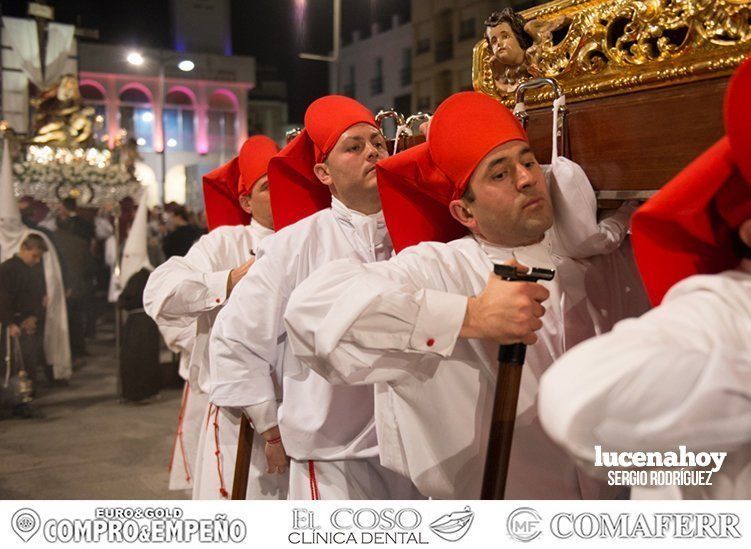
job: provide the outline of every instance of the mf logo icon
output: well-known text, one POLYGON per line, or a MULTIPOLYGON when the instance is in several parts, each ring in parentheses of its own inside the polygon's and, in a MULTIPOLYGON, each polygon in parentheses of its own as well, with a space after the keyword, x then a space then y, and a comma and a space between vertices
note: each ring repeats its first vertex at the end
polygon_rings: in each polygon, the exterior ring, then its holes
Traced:
POLYGON ((523 542, 528 542, 537 538, 542 532, 541 526, 542 520, 539 514, 534 509, 527 507, 515 509, 508 517, 506 526, 508 533, 513 539, 523 542))

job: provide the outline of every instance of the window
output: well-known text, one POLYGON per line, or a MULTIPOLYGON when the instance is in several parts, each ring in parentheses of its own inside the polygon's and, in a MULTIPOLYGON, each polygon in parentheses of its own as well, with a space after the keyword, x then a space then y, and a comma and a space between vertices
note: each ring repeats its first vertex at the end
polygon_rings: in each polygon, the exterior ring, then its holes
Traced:
POLYGON ((192 100, 184 91, 174 90, 167 94, 165 99, 164 118, 165 138, 167 147, 172 150, 185 151, 195 151, 195 146, 194 109, 192 100))
POLYGON ((356 94, 355 77, 355 65, 349 65, 347 73, 348 77, 346 82, 343 87, 343 94, 348 97, 355 98, 356 94))
POLYGON ((153 150, 154 114, 149 96, 142 89, 133 87, 125 90, 119 95, 120 103, 119 113, 120 119, 120 127, 127 132, 127 138, 134 138, 141 149, 146 150, 153 150))
POLYGON ((101 116, 105 122, 104 127, 106 127, 106 98, 99 88, 90 84, 82 84, 79 89, 84 105, 94 108, 95 112, 95 116, 101 116))
POLYGON ((412 74, 412 56, 410 48, 403 48, 402 51, 402 60, 400 72, 400 84, 403 86, 407 86, 411 84, 412 74))
POLYGON ((447 39, 436 43, 435 56, 435 62, 441 62, 453 58, 453 41, 451 37, 447 39))
POLYGON ((464 20, 460 22, 459 33, 459 40, 464 40, 471 39, 475 37, 475 18, 470 18, 464 20))
POLYGON ((371 80, 370 84, 371 90, 371 95, 375 95, 379 94, 383 92, 384 83, 383 78, 383 58, 378 57, 375 61, 375 76, 371 80))
POLYGON ((231 98, 224 92, 216 92, 209 98, 209 152, 218 152, 226 156, 233 156, 237 153, 236 132, 236 112, 235 105, 231 98))
POLYGON ((416 49, 417 54, 426 53, 430 51, 430 38, 422 38, 418 39, 416 49))

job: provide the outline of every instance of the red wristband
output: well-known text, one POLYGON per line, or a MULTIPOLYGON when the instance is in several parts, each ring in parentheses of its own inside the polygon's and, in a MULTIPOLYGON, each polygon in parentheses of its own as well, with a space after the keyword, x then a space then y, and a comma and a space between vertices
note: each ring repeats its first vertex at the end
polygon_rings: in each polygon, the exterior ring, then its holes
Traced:
POLYGON ((281 436, 270 439, 269 438, 266 442, 269 444, 273 445, 278 444, 280 443, 282 439, 281 436))

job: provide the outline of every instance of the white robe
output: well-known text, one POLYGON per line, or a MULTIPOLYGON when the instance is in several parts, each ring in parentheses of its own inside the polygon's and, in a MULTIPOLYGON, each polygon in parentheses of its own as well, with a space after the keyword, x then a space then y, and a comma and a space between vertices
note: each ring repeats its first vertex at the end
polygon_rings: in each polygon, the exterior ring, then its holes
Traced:
POLYGON ((387 259, 392 253, 382 213, 366 216, 350 210, 334 198, 331 206, 280 231, 262 244, 256 263, 234 290, 228 304, 219 314, 211 338, 211 401, 220 406, 254 407, 250 414, 259 413, 266 418, 276 416, 278 395, 281 387, 284 399, 278 410, 279 425, 286 451, 293 460, 290 471, 290 499, 325 498, 388 497, 399 490, 399 485, 411 487, 407 480, 382 469, 377 462, 378 450, 373 413, 373 388, 333 386, 317 374, 301 366, 288 347, 283 318, 288 298, 296 286, 318 267, 336 259, 347 258, 357 263, 387 259), (347 460, 369 461, 372 465, 354 471, 346 468, 347 460), (360 482, 361 473, 372 476, 372 486, 366 481, 360 482), (318 480, 319 494, 312 488, 318 480), (313 480, 307 476, 312 467, 313 480))
POLYGON ((751 492, 751 260, 744 260, 739 269, 712 276, 695 276, 678 283, 669 291, 661 305, 640 318, 621 322, 608 334, 588 341, 570 351, 555 363, 542 378, 540 392, 540 413, 543 426, 553 439, 594 472, 595 445, 602 445, 602 451, 678 451, 678 446, 685 445, 689 451, 724 451, 728 454, 719 472, 713 474, 711 486, 645 488, 632 488, 632 498, 750 499, 751 492))
MULTIPOLYGON (((210 408, 207 395, 210 366, 208 350, 209 337, 216 316, 227 300, 227 281, 230 271, 245 263, 258 249, 262 240, 274 232, 254 221, 248 226, 222 226, 199 239, 184 257, 174 256, 160 266, 151 274, 144 293, 144 309, 158 324, 180 327, 196 324, 195 340, 188 369, 188 381, 191 391, 188 401, 203 407, 198 414, 191 410, 191 417, 198 415, 201 428, 197 454, 193 468, 193 499, 218 499, 226 497, 231 493, 239 432, 240 410, 210 408)), ((262 451, 253 451, 251 457, 251 468, 247 494, 249 499, 278 499, 286 496, 286 484, 284 478, 269 478, 261 486, 260 479, 265 476, 265 457, 262 451)), ((254 438, 261 438, 257 432, 254 438)))
POLYGON ((64 285, 60 263, 55 247, 47 236, 40 231, 30 229, 21 223, 20 219, 0 220, 0 263, 6 261, 19 251, 22 241, 30 234, 39 235, 46 243, 48 250, 43 256, 42 260, 47 296, 47 305, 45 312, 44 335, 43 346, 46 361, 53 365, 53 375, 55 380, 69 380, 72 375, 72 363, 69 339, 69 329, 64 285))
POLYGON ((192 352, 196 331, 195 322, 186 327, 160 326, 160 332, 168 348, 175 353, 179 353, 180 360, 178 374, 185 381, 174 439, 168 467, 169 473, 169 490, 192 490, 199 441, 203 418, 208 406, 208 395, 199 391, 191 391, 188 379, 190 358, 192 352))
POLYGON ((291 346, 300 360, 334 383, 376 384, 376 419, 382 464, 411 478, 423 495, 437 498, 468 499, 479 498, 497 373, 498 346, 489 341, 458 339, 469 297, 483 290, 494 265, 515 258, 525 266, 556 267, 556 279, 544 284, 551 292, 538 343, 529 347, 522 377, 506 497, 512 499, 576 498, 600 496, 600 486, 580 475, 572 460, 541 431, 536 409, 538 381, 545 369, 568 348, 589 337, 609 330, 617 319, 642 312, 648 305, 641 289, 629 286, 636 275, 621 253, 580 261, 555 256, 550 234, 540 244, 511 250, 480 242, 469 236, 447 244, 429 242, 405 249, 389 261, 367 265, 343 260, 324 266, 300 285, 290 299, 285 319, 291 346), (623 299, 629 291, 637 300, 623 299))

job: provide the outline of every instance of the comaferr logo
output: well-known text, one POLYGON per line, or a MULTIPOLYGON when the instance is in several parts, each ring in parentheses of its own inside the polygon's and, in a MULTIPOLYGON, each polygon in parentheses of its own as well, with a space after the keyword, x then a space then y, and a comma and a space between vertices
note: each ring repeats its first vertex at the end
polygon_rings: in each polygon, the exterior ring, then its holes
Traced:
POLYGON ((463 511, 455 512, 441 516, 429 525, 432 532, 446 541, 454 542, 463 538, 469 530, 474 519, 474 514, 469 506, 466 506, 463 511))
POLYGON ((509 515, 506 525, 508 534, 515 540, 523 542, 529 542, 539 537, 542 531, 542 519, 539 513, 535 510, 529 507, 523 507, 515 510, 509 515))
POLYGON ((561 539, 576 537, 584 539, 603 538, 631 539, 635 538, 714 539, 737 538, 743 537, 739 531, 740 519, 735 513, 671 513, 637 514, 623 513, 613 516, 608 513, 558 513, 550 520, 550 528, 553 535, 561 539))

